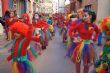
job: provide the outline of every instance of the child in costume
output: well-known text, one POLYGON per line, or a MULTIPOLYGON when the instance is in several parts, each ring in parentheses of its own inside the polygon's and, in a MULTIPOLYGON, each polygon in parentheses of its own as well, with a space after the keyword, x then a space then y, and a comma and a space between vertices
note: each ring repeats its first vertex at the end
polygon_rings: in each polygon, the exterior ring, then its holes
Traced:
MULTIPOLYGON (((70 37, 72 41, 69 47, 68 48, 66 56, 71 57, 74 49, 80 41, 79 34, 77 31, 73 31, 71 32, 72 34, 71 33, 72 37, 71 35, 70 37)), ((79 11, 78 14, 79 12, 78 17, 73 18, 73 16, 71 16, 72 20, 71 25, 70 23, 70 27, 74 27, 74 25, 79 25, 81 23, 82 19, 83 12, 82 14, 81 12, 83 11, 79 11)), ((68 30, 69 30, 69 29, 68 28, 68 30)))
POLYGON ((54 36, 54 29, 52 24, 50 24, 49 27, 51 35, 54 36))
POLYGON ((65 17, 65 21, 64 19, 63 24, 61 30, 61 34, 63 43, 66 43, 67 41, 67 30, 68 32, 67 28, 69 24, 70 16, 67 20, 66 18, 68 17, 65 17))
MULTIPOLYGON (((21 21, 20 19, 16 18, 15 10, 10 10, 10 17, 6 19, 5 25, 6 25, 8 29, 11 25, 13 25, 14 22, 21 21)), ((12 32, 8 31, 8 38, 6 39, 11 40, 11 33, 12 32)))
POLYGON ((95 57, 95 51, 92 45, 92 44, 91 40, 94 32, 96 32, 95 38, 94 39, 96 40, 99 34, 99 30, 97 26, 90 21, 91 19, 91 14, 89 12, 85 12, 83 16, 83 22, 81 22, 78 26, 77 24, 70 28, 69 31, 70 36, 73 36, 71 35, 73 30, 74 32, 76 30, 79 34, 81 41, 80 43, 79 41, 79 43, 75 48, 72 55, 72 60, 75 62, 76 66, 76 73, 80 73, 81 63, 82 62, 84 67, 83 72, 84 73, 88 73, 89 71, 90 63, 91 65, 94 61, 95 57))
POLYGON ((6 62, 12 60, 13 60, 12 63, 12 73, 35 73, 35 72, 32 66, 30 61, 28 60, 27 55, 27 49, 29 45, 31 40, 36 40, 37 42, 39 38, 37 38, 33 36, 32 35, 33 30, 32 25, 29 27, 24 23, 22 22, 16 22, 11 26, 9 27, 11 28, 9 28, 11 32, 12 32, 14 37, 13 40, 12 49, 11 53, 4 62, 6 62))
POLYGON ((40 15, 37 13, 35 13, 33 17, 33 22, 32 22, 35 29, 34 31, 34 35, 36 35, 41 36, 41 39, 42 49, 46 49, 47 43, 47 38, 45 33, 48 28, 48 24, 42 20, 40 19, 40 15), (38 35, 38 34, 39 32, 41 34, 38 35), (38 32, 38 33, 37 33, 37 32, 38 32))
POLYGON ((107 16, 109 17, 105 17, 102 21, 101 23, 102 31, 103 31, 105 35, 105 39, 106 41, 104 45, 103 50, 100 56, 99 60, 96 61, 95 66, 95 71, 98 73, 110 73, 110 16, 107 16))
POLYGON ((55 34, 53 24, 52 17, 49 18, 47 23, 49 24, 49 29, 52 36, 54 36, 54 32, 55 34))
MULTIPOLYGON (((29 60, 34 61, 36 57, 36 55, 40 53, 42 52, 40 51, 39 53, 38 49, 41 49, 41 45, 40 44, 38 45, 39 44, 35 45, 39 47, 36 49, 31 46, 31 45, 27 48, 28 50, 28 54, 27 52, 29 60), (34 57, 35 57, 35 58, 34 59, 34 57), (36 54, 36 53, 37 53, 37 54, 36 54)), ((30 19, 29 15, 27 13, 23 13, 25 14, 22 14, 22 22, 23 22, 29 26, 30 27, 31 26, 30 19)), ((39 38, 39 41, 36 42, 35 40, 34 43, 39 43, 40 41, 40 36, 35 36, 39 38)))

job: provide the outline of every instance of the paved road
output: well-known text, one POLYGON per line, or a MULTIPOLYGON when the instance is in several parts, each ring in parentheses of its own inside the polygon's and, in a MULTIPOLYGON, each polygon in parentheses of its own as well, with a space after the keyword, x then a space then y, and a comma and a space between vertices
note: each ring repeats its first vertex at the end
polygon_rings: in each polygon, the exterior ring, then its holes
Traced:
POLYGON ((74 68, 75 70, 74 64, 69 60, 71 59, 65 58, 66 50, 64 48, 65 45, 62 43, 61 38, 58 32, 57 32, 55 37, 53 37, 53 40, 49 42, 49 47, 48 45, 47 50, 45 50, 41 56, 39 58, 37 66, 37 72, 40 73, 74 73, 74 68))
MULTIPOLYGON (((59 33, 57 29, 56 35, 53 39, 53 40, 49 42, 49 47, 48 45, 47 50, 45 50, 41 56, 39 58, 37 62, 39 63, 35 66, 36 68, 38 73, 75 73, 75 65, 69 60, 71 59, 65 58, 66 51, 65 48, 66 47, 65 44, 62 43, 61 36, 60 37, 59 33)), ((97 47, 95 44, 94 46, 96 49, 98 55, 100 51, 101 51, 102 47, 103 46, 97 47)), ((93 66, 90 67, 90 73, 93 69, 93 66)), ((84 68, 82 67, 81 67, 82 69, 84 68)))
POLYGON ((5 36, 3 35, 1 36, 0 34, 0 73, 11 73, 11 65, 10 64, 12 63, 3 64, 4 59, 6 58, 9 53, 8 53, 7 49, 9 49, 11 45, 10 44, 9 46, 10 41, 6 41, 5 36), (4 46, 5 44, 5 48, 3 48, 4 46), (6 45, 7 43, 8 45, 6 45))

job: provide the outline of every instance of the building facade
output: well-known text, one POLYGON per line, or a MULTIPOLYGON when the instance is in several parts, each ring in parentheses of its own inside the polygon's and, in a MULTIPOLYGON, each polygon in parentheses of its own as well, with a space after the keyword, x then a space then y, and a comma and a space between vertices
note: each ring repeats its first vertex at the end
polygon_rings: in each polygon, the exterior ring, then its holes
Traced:
POLYGON ((1 0, 2 8, 2 16, 6 13, 4 12, 8 10, 8 0, 1 0))
POLYGON ((2 17, 2 4, 1 0, 0 1, 0 17, 2 17))
POLYGON ((92 10, 96 12, 97 13, 98 4, 98 0, 82 0, 82 7, 83 7, 88 10, 92 10))
POLYGON ((40 1, 39 6, 39 12, 42 13, 47 14, 51 14, 53 11, 53 3, 49 0, 43 0, 45 1, 40 1))
POLYGON ((70 0, 70 12, 74 12, 72 11, 76 12, 78 9, 82 8, 82 0, 70 0))
POLYGON ((97 21, 102 20, 104 17, 109 16, 110 16, 110 0, 104 0, 106 1, 102 0, 82 0, 82 7, 84 7, 86 9, 95 11, 97 14, 97 21))
POLYGON ((19 16, 24 13, 28 13, 28 9, 30 6, 28 8, 28 3, 30 2, 27 2, 32 0, 13 0, 13 7, 17 12, 18 17, 19 16))
POLYGON ((106 1, 100 0, 98 0, 98 7, 97 16, 97 20, 100 20, 107 16, 110 16, 110 0, 104 0, 106 1))

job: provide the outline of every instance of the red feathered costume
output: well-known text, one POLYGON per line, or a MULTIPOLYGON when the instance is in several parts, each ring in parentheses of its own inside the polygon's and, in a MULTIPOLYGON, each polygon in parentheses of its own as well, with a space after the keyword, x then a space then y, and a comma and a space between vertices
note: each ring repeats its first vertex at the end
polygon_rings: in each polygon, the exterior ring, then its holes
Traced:
MULTIPOLYGON (((11 26, 10 29, 13 34, 15 33, 19 33, 23 36, 21 37, 18 39, 17 39, 15 44, 14 45, 14 49, 15 51, 13 56, 17 56, 18 47, 21 40, 25 38, 25 40, 22 46, 21 55, 22 56, 26 55, 27 48, 31 40, 38 41, 39 41, 39 38, 33 37, 32 34, 33 30, 32 26, 28 27, 25 23, 19 22, 15 22, 17 23, 13 23, 15 24, 11 26)), ((11 60, 12 59, 12 55, 11 54, 8 58, 8 60, 11 60)))
POLYGON ((27 49, 29 45, 31 40, 39 41, 39 38, 35 37, 32 36, 33 29, 32 24, 30 27, 25 24, 25 23, 20 22, 16 22, 11 26, 10 27, 10 31, 14 34, 15 33, 19 33, 21 36, 20 37, 16 39, 16 36, 13 40, 12 49, 12 53, 8 56, 7 60, 10 61, 12 59, 13 59, 12 68, 13 66, 12 71, 15 73, 26 73, 28 70, 29 72, 30 73, 34 72, 33 71, 32 66, 31 66, 29 61, 27 57, 27 49))
POLYGON ((47 30, 49 26, 48 25, 45 21, 41 20, 37 20, 32 22, 34 27, 36 28, 40 28, 44 30, 47 30))
POLYGON ((73 30, 77 30, 79 33, 81 38, 85 40, 91 40, 92 38, 93 32, 96 31, 96 34, 94 39, 96 40, 98 37, 100 31, 96 25, 91 23, 83 23, 77 24, 78 23, 74 24, 74 26, 69 29, 69 35, 72 36, 72 34, 73 30))
POLYGON ((94 54, 95 54, 93 47, 91 44, 92 42, 91 43, 92 37, 94 32, 96 32, 96 34, 94 40, 96 40, 98 36, 100 31, 99 30, 98 28, 95 24, 83 22, 79 24, 74 24, 74 26, 72 27, 70 27, 69 31, 69 35, 72 36, 73 35, 73 31, 77 31, 79 34, 81 40, 83 40, 78 44, 80 45, 77 45, 73 52, 72 59, 77 62, 79 63, 82 59, 84 63, 84 65, 88 65, 87 64, 92 62, 95 56, 94 54))
POLYGON ((34 20, 33 23, 33 25, 35 29, 35 34, 34 32, 35 36, 37 34, 36 31, 40 31, 43 33, 40 33, 42 38, 41 44, 42 42, 42 48, 45 48, 47 44, 47 38, 46 31, 49 27, 47 23, 45 21, 41 20, 37 19, 39 20, 34 20), (40 30, 39 29, 40 27, 40 30))

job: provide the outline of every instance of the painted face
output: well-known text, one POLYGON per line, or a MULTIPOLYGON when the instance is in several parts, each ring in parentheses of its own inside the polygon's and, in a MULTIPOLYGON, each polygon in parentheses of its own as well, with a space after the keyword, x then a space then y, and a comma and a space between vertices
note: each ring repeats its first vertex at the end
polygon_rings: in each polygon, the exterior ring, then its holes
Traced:
POLYGON ((35 14, 34 18, 37 19, 39 19, 39 15, 37 14, 35 14))
POLYGON ((14 33, 15 38, 20 38, 21 35, 20 34, 16 32, 17 33, 14 33))
POLYGON ((14 12, 10 12, 10 17, 14 17, 14 12))
POLYGON ((83 20, 86 22, 90 22, 90 15, 87 13, 86 12, 83 16, 83 20))

